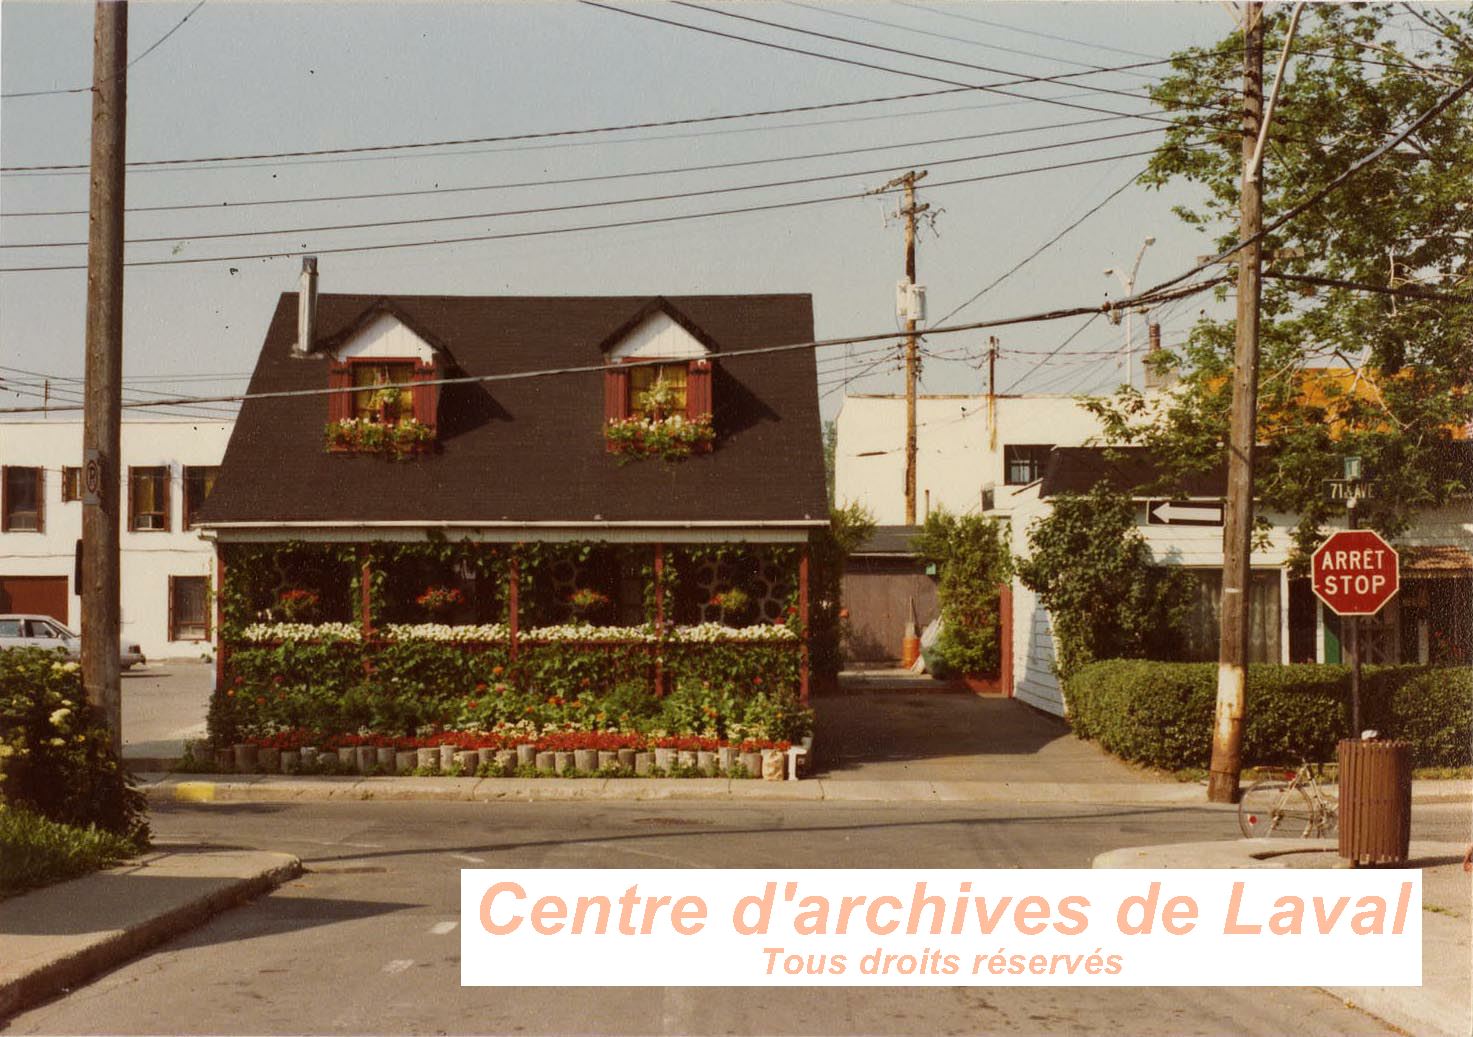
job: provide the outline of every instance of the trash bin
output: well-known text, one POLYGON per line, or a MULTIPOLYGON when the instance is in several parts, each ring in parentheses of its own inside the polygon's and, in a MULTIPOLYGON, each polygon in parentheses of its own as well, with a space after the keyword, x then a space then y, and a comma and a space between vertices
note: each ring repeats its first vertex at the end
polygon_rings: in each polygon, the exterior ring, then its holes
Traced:
POLYGON ((1370 739, 1345 739, 1338 743, 1339 785, 1340 790, 1338 853, 1353 865, 1404 865, 1409 855, 1411 809, 1411 765, 1409 744, 1401 741, 1370 739))

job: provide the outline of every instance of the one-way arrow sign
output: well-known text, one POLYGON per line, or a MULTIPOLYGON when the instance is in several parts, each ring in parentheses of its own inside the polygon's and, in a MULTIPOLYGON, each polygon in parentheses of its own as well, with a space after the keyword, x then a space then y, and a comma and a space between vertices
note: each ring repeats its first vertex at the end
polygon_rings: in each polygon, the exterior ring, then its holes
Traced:
POLYGON ((1149 525, 1186 525, 1219 526, 1223 525, 1223 510, 1224 506, 1222 501, 1202 501, 1182 502, 1162 500, 1148 501, 1147 513, 1149 525))

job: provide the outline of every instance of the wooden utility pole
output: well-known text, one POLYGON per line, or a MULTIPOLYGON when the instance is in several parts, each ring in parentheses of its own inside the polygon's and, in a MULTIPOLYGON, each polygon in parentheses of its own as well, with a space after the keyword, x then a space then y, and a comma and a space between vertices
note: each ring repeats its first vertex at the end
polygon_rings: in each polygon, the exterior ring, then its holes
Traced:
POLYGON ((995 450, 997 445, 997 434, 996 385, 995 372, 999 351, 999 340, 994 336, 989 336, 988 365, 988 412, 987 416, 989 431, 989 449, 995 450))
POLYGON ((114 752, 121 753, 120 638, 120 567, 119 562, 122 470, 120 449, 123 311, 123 264, 127 39, 127 0, 99 0, 95 7, 85 353, 83 536, 81 603, 81 668, 88 701, 101 709, 109 729, 114 752))
POLYGON ((1262 190, 1254 165, 1263 107, 1263 3, 1247 3, 1244 8, 1243 97, 1242 148, 1243 170, 1240 210, 1240 239, 1253 241, 1238 253, 1235 349, 1232 390, 1224 532, 1219 669, 1208 791, 1209 801, 1229 803, 1237 800, 1250 632, 1247 621, 1250 574, 1262 249, 1256 237, 1262 229, 1262 190))
MULTIPOLYGON (((918 370, 917 321, 913 316, 906 320, 906 441, 904 490, 905 498, 905 525, 916 524, 917 449, 916 424, 916 391, 918 370)), ((905 219, 905 283, 909 286, 916 284, 916 216, 928 210, 928 204, 917 206, 915 202, 915 185, 928 174, 924 171, 911 171, 890 181, 879 190, 885 191, 898 187, 904 188, 904 203, 898 214, 905 219)))

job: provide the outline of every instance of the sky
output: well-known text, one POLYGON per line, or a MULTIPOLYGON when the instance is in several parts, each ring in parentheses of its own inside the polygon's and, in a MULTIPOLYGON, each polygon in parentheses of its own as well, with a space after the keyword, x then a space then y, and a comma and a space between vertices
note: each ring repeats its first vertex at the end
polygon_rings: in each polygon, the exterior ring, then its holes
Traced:
MULTIPOLYGON (((551 295, 811 292, 819 339, 895 331, 895 284, 903 275, 903 233, 895 196, 866 195, 906 169, 929 169, 918 198, 932 207, 918 237, 918 273, 934 324, 1096 206, 1079 227, 955 315, 955 323, 1100 302, 1123 291, 1107 268, 1129 268, 1149 234, 1137 284, 1143 287, 1189 268, 1211 243, 1170 211, 1195 197, 1189 187, 1124 187, 1143 169, 1160 123, 1112 116, 1152 111, 1140 93, 1163 64, 985 91, 970 90, 812 111, 563 136, 533 135, 825 105, 1156 61, 1187 46, 1215 44, 1233 30, 1233 14, 1221 3, 751 3, 721 9, 788 29, 676 4, 609 3, 624 11, 870 64, 864 68, 577 3, 132 3, 130 17, 128 238, 163 238, 128 245, 129 268, 125 280, 124 372, 127 397, 243 391, 279 292, 294 290, 303 254, 319 254, 322 292, 551 295), (147 162, 494 138, 496 142, 159 166, 147 162), (835 201, 637 226, 549 233, 560 229, 836 197, 835 201), (328 249, 505 234, 501 239, 337 254, 328 249), (334 201, 300 199, 425 191, 441 192, 334 201), (917 57, 857 46, 851 40, 906 50, 917 57), (386 221, 416 221, 389 226, 314 229, 386 221), (267 253, 273 258, 181 261, 267 253)), ((90 97, 86 90, 0 98, 0 313, 0 408, 33 404, 39 375, 51 376, 53 400, 74 392, 83 367, 85 247, 87 171, 8 168, 87 163, 90 97)), ((92 4, 0 2, 0 94, 71 91, 91 83, 92 4)), ((1084 323, 1080 319, 1000 329, 999 392, 1105 391, 1124 381, 1124 329, 1097 318, 1055 356, 1039 363, 1084 323)), ((903 391, 896 346, 872 344, 821 350, 818 381, 825 416, 835 414, 845 393, 903 391)), ((927 338, 922 392, 985 392, 986 330, 927 338)), ((1167 345, 1180 341, 1209 296, 1158 308, 1167 345)), ((1135 320, 1136 349, 1145 348, 1145 320, 1135 320)))

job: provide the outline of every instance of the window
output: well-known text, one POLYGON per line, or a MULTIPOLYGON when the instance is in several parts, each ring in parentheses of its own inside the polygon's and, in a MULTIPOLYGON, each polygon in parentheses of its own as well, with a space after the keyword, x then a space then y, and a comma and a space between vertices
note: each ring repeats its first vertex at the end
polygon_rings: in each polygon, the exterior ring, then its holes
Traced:
POLYGON ((170 527, 169 466, 152 467, 130 467, 128 489, 128 531, 168 531, 170 527))
MULTIPOLYGON (((1251 575, 1248 601, 1249 663, 1277 663, 1281 662, 1280 645, 1280 574, 1278 570, 1254 570, 1251 575)), ((1220 642, 1220 615, 1222 591, 1221 570, 1191 570, 1197 581, 1197 596, 1188 620, 1183 655, 1184 661, 1215 661, 1218 657, 1220 642)))
POLYGON ((207 641, 210 637, 209 608, 209 582, 207 577, 197 576, 170 576, 169 581, 169 641, 207 641))
POLYGON ((81 491, 82 483, 82 471, 81 467, 65 466, 62 470, 62 502, 69 502, 79 501, 82 495, 81 491))
POLYGON ((27 633, 28 637, 35 639, 62 640, 65 636, 62 631, 53 624, 44 620, 31 619, 26 621, 27 633))
POLYGON ((629 373, 629 415, 651 418, 657 410, 664 416, 687 413, 687 395, 688 367, 685 362, 632 366, 629 373), (663 394, 666 398, 663 402, 651 397, 650 391, 659 382, 663 387, 663 394))
POLYGON ((219 470, 219 466, 185 466, 183 482, 183 509, 184 529, 194 528, 198 511, 212 491, 219 470))
POLYGON ((5 466, 3 470, 3 486, 0 490, 0 530, 7 532, 44 532, 44 469, 36 467, 17 467, 5 466))
POLYGON ((413 390, 408 387, 414 376, 415 365, 411 362, 352 363, 352 383, 356 391, 352 395, 352 417, 396 425, 401 419, 414 417, 413 390))
POLYGON ((0 638, 19 638, 24 636, 22 631, 23 625, 22 621, 18 619, 0 619, 0 638))
POLYGON ((1052 448, 1051 444, 1034 445, 1014 444, 1004 444, 1005 485, 1026 485, 1041 478, 1047 459, 1052 448))

